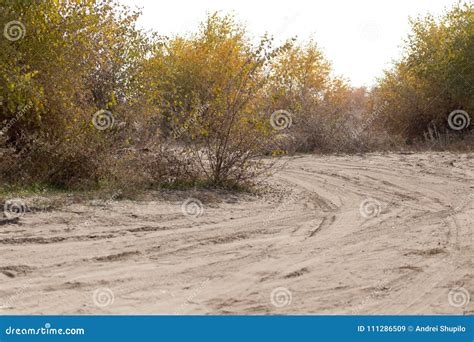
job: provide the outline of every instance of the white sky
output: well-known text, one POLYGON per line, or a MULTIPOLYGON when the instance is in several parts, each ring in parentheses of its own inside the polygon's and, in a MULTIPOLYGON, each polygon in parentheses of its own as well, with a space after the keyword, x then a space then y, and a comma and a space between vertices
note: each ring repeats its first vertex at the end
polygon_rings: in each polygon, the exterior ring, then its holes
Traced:
POLYGON ((301 39, 313 37, 333 65, 335 74, 344 76, 356 86, 364 85, 369 86, 374 82, 376 77, 382 76, 383 69, 389 67, 391 61, 399 56, 402 41, 409 31, 408 18, 428 13, 441 14, 446 7, 452 7, 456 0, 315 0, 165 0, 119 0, 122 3, 143 9, 143 15, 139 22, 140 27, 153 30, 161 34, 170 35, 195 31, 201 21, 205 19, 207 13, 217 11, 224 13, 234 13, 240 22, 247 25, 249 32, 257 38, 266 32, 272 33, 277 42, 296 35, 301 39))

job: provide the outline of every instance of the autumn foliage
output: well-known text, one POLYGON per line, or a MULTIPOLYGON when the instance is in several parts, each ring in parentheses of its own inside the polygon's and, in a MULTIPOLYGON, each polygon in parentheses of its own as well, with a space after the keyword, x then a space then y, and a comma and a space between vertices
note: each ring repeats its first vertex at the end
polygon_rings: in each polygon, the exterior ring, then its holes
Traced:
MULTIPOLYGON (((439 19, 430 16, 413 20, 413 30, 406 42, 404 54, 373 89, 354 88, 342 77, 334 75, 330 65, 315 41, 303 42, 291 39, 276 46, 271 35, 265 35, 256 43, 232 15, 209 14, 195 34, 165 37, 155 33, 145 33, 135 26, 140 13, 109 0, 35 1, 16 1, 2 0, 0 6, 0 26, 5 33, 0 42, 0 175, 2 184, 49 184, 66 187, 91 187, 103 185, 147 187, 211 185, 228 186, 247 184, 269 169, 277 155, 299 152, 362 152, 371 150, 404 148, 405 143, 422 142, 435 126, 437 137, 449 130, 448 115, 455 110, 474 114, 473 90, 474 30, 472 5, 458 5, 439 19)), ((451 133, 461 140, 471 136, 472 125, 451 133)))
POLYGON ((451 128, 448 120, 449 114, 455 111, 462 111, 472 118, 474 114, 474 8, 472 4, 466 3, 455 7, 438 20, 432 16, 428 16, 411 20, 412 31, 405 42, 403 57, 386 73, 372 93, 372 102, 381 105, 385 103, 385 108, 378 119, 378 125, 387 129, 389 134, 413 141, 422 138, 431 127, 438 132, 448 132, 452 134, 465 135, 469 134, 473 126, 466 123, 460 123, 459 130, 451 128))

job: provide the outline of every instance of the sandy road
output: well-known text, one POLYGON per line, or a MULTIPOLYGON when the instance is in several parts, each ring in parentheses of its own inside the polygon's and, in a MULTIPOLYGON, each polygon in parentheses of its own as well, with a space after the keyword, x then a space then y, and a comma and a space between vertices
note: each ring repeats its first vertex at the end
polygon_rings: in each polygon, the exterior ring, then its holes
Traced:
POLYGON ((270 181, 281 189, 277 194, 255 198, 245 198, 229 195, 220 197, 220 201, 204 201, 202 216, 196 218, 183 215, 180 201, 111 201, 101 206, 90 204, 73 204, 51 212, 26 213, 17 224, 0 224, 0 313, 5 314, 459 314, 474 315, 474 154, 425 153, 406 155, 399 154, 356 156, 302 156, 291 159, 270 181))

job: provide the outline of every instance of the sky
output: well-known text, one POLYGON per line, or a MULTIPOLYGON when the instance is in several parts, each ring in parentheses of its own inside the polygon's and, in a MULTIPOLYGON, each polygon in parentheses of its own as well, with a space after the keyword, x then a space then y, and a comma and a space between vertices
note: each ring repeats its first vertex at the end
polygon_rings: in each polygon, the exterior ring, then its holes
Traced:
POLYGON ((238 21, 247 26, 249 32, 256 40, 266 32, 272 34, 277 42, 281 42, 291 37, 297 36, 299 40, 304 41, 313 38, 333 65, 334 74, 345 77, 355 86, 370 86, 383 74, 383 70, 390 67, 392 61, 400 56, 403 40, 410 31, 409 18, 430 13, 438 15, 455 4, 457 0, 326 0, 202 0, 118 0, 124 4, 142 9, 143 14, 138 23, 141 28, 152 30, 164 35, 183 34, 196 31, 200 22, 205 19, 207 13, 218 11, 224 14, 231 13, 235 15, 238 21))

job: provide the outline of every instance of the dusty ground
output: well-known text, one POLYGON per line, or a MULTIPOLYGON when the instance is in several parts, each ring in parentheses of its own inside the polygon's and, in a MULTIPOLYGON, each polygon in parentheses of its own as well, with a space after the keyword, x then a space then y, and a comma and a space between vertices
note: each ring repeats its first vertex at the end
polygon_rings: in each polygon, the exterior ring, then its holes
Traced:
POLYGON ((398 154, 343 157, 325 157, 305 156, 289 160, 285 168, 269 180, 280 190, 261 197, 224 196, 222 201, 204 201, 201 217, 185 216, 181 209, 183 200, 138 202, 109 200, 104 203, 75 203, 54 211, 27 212, 16 222, 0 225, 0 314, 460 314, 474 314, 474 256, 473 252, 474 206, 474 158, 472 154, 427 153, 407 155, 398 154))

